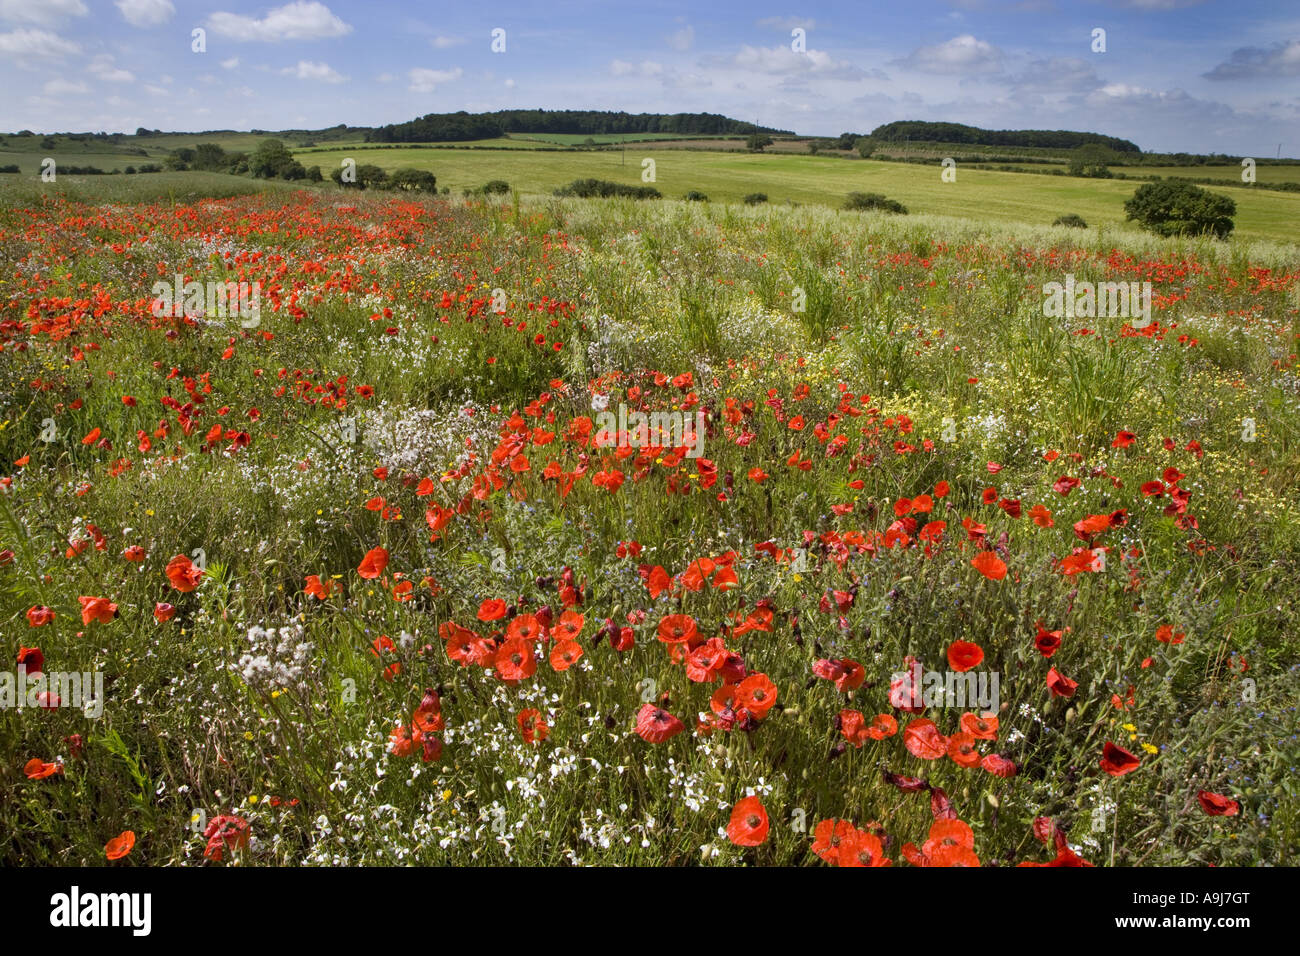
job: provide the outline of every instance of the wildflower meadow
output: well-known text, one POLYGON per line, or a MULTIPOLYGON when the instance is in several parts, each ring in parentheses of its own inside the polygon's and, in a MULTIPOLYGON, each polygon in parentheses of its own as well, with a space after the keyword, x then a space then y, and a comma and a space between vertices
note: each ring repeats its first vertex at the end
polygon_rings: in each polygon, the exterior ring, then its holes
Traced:
MULTIPOLYGON (((168 134, 147 107, 113 96, 102 108, 141 117, 136 135, 53 134, 17 105, 0 152, 0 291, 0 862, 9 867, 254 869, 268 867, 1294 867, 1300 847, 1300 496, 1300 258, 1288 161, 1240 163, 1209 136, 1201 157, 1226 186, 1145 175, 1182 164, 1175 97, 1150 107, 1158 157, 1123 139, 1133 124, 1105 113, 1067 119, 1098 134, 882 121, 871 136, 799 137, 780 108, 807 83, 884 82, 820 47, 832 30, 778 19, 777 52, 747 46, 726 63, 784 78, 760 118, 678 113, 429 113, 488 101, 449 60, 378 78, 372 127, 264 132, 251 95, 237 113, 190 114, 192 126, 239 121, 252 133, 168 134)), ((341 117, 365 68, 328 52, 366 37, 365 13, 315 2, 204 13, 181 54, 209 73, 158 77, 104 48, 80 97, 149 81, 140 98, 235 77, 258 84, 252 50, 268 50, 267 83, 331 90, 341 117), (311 40, 327 50, 294 65, 278 53, 311 40)), ((416 37, 426 57, 490 56, 494 91, 540 39, 509 23, 416 37)), ((79 4, 0 5, 16 72, 59 53, 55 6, 76 26, 79 4)), ((881 61, 896 81, 987 55, 988 42, 965 34, 881 61)), ((607 70, 609 83, 661 82, 671 91, 731 89, 701 52, 701 80, 628 54, 607 70)), ((118 0, 120 29, 190 31, 174 4, 118 0)), ((1082 30, 1086 66, 1119 83, 1124 64, 1082 30)), ((670 52, 714 42, 700 19, 672 26, 670 52)), ((315 100, 285 91, 281 124, 317 117, 315 100)), ((77 925, 80 888, 63 886, 51 925, 77 925)), ((832 105, 859 127, 876 102, 865 96, 832 105)), ((1224 83, 1252 68, 1264 50, 1225 59, 1224 83)))

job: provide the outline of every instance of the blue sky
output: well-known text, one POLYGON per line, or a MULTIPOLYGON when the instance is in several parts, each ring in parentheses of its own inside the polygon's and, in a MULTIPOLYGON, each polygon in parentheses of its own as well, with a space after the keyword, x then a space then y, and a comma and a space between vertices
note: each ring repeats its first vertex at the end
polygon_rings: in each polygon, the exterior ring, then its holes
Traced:
POLYGON ((523 108, 623 109, 633 112, 711 111, 808 134, 863 132, 896 119, 946 120, 994 128, 1060 128, 1097 131, 1133 140, 1145 149, 1265 156, 1300 156, 1300 5, 1291 0, 870 0, 830 2, 723 0, 700 2, 533 0, 430 3, 389 0, 297 0, 287 3, 240 0, 0 0, 0 130, 131 131, 140 126, 168 130, 313 128, 398 122, 429 112, 523 108), (792 28, 805 30, 806 52, 792 51, 792 28), (206 30, 206 52, 192 51, 193 29, 206 30), (1093 52, 1093 29, 1105 29, 1106 52, 1093 52), (505 52, 492 52, 492 30, 505 30, 505 52))

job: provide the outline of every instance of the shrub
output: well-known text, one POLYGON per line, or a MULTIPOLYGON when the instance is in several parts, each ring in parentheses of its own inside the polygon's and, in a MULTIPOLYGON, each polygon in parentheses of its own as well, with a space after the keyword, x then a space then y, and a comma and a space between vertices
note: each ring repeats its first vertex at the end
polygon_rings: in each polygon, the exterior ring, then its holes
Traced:
POLYGON ((491 180, 483 185, 481 189, 485 195, 504 194, 508 193, 510 189, 509 183, 503 180, 491 180))
POLYGON ((1107 166, 1116 160, 1116 154, 1111 150, 1097 144, 1082 144, 1070 152, 1067 168, 1069 175, 1093 178, 1111 178, 1112 174, 1107 166))
POLYGON ((313 165, 307 169, 307 179, 312 182, 319 182, 323 181, 323 177, 321 169, 319 165, 313 165))
POLYGON ((331 172, 330 177, 335 183, 346 187, 363 189, 370 188, 382 188, 388 184, 388 174, 381 168, 372 164, 363 164, 355 167, 355 182, 344 182, 343 177, 344 170, 341 166, 331 172))
POLYGON ((1236 204, 1231 198, 1213 193, 1189 183, 1164 181, 1143 184, 1125 204, 1127 219, 1136 221, 1146 229, 1162 236, 1212 234, 1219 238, 1227 237, 1234 228, 1233 217, 1236 213, 1236 204))
POLYGON ((389 179, 389 184, 392 188, 404 190, 418 190, 437 194, 436 177, 430 171, 407 168, 401 168, 393 171, 389 179))
POLYGON ((656 188, 648 186, 632 186, 591 178, 575 181, 555 191, 556 196, 574 196, 582 198, 594 198, 627 197, 636 199, 661 198, 661 194, 656 188))
POLYGON ((879 210, 890 213, 907 214, 907 208, 897 201, 876 193, 868 193, 854 192, 849 194, 843 206, 847 210, 879 210))
POLYGON ((772 145, 774 141, 770 135, 758 132, 755 132, 750 134, 746 141, 747 149, 753 152, 761 152, 768 146, 772 145))
POLYGON ((769 200, 765 193, 751 193, 743 197, 743 202, 748 205, 755 205, 765 203, 769 200))
POLYGON ((686 193, 683 198, 687 201, 708 201, 707 195, 697 190, 691 190, 686 193))
POLYGON ((4 166, 0 166, 0 173, 20 173, 20 167, 16 164, 9 164, 4 166))
POLYGON ((1067 214, 1059 217, 1053 222, 1053 226, 1063 226, 1077 228, 1087 228, 1087 223, 1082 217, 1076 214, 1067 214))

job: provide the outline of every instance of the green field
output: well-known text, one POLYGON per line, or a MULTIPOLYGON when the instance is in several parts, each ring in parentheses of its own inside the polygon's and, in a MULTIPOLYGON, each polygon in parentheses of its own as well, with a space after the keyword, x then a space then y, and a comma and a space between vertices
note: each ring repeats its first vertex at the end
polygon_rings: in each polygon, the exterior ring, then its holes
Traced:
MULTIPOLYGON (((959 169, 956 183, 942 183, 938 166, 841 159, 820 156, 714 153, 680 150, 655 150, 651 157, 613 152, 534 154, 504 151, 397 149, 367 153, 367 161, 388 169, 405 166, 434 171, 440 185, 456 191, 477 187, 492 179, 504 179, 525 194, 547 193, 576 179, 590 177, 641 185, 642 158, 655 159, 655 186, 668 198, 679 198, 691 189, 703 192, 713 201, 737 202, 749 193, 764 192, 772 203, 789 202, 838 206, 851 191, 878 192, 904 203, 910 211, 1010 223, 1050 224, 1060 214, 1077 213, 1092 226, 1103 225, 1137 230, 1124 220, 1123 204, 1137 186, 1132 182, 959 169)), ((1234 189, 1231 194, 1237 204, 1236 235, 1295 242, 1300 211, 1300 195, 1234 189)), ((317 149, 299 158, 328 170, 356 151, 344 149, 317 149)))
MULTIPOLYGON (((1023 165, 1020 172, 975 169, 959 163, 956 183, 941 182, 939 166, 773 151, 761 154, 674 147, 681 139, 671 134, 641 134, 642 149, 573 152, 556 147, 587 139, 581 134, 531 134, 459 144, 390 145, 348 142, 296 147, 293 135, 284 139, 305 166, 319 165, 327 175, 347 157, 390 170, 405 166, 434 172, 440 186, 457 192, 478 187, 490 179, 503 179, 526 195, 548 194, 575 179, 591 177, 640 185, 643 159, 655 160, 655 186, 668 198, 679 198, 692 189, 705 193, 713 202, 737 202, 749 193, 764 192, 771 202, 839 206, 849 192, 877 192, 904 203, 911 213, 929 213, 1002 223, 1049 224, 1061 214, 1076 213, 1092 225, 1136 231, 1124 218, 1123 203, 1139 185, 1133 180, 1101 180, 1049 175, 1057 166, 1023 165)), ((22 173, 0 176, 0 180, 20 188, 39 174, 43 157, 52 156, 60 166, 95 166, 107 172, 163 162, 172 149, 213 141, 229 152, 253 150, 266 134, 234 133, 131 137, 121 144, 55 138, 51 148, 42 136, 5 136, 0 144, 0 165, 17 164, 22 173)), ((1233 188, 1229 194, 1237 204, 1236 234, 1244 238, 1295 241, 1300 210, 1300 194, 1233 188)), ((1230 182, 1241 176, 1238 166, 1119 167, 1128 176, 1220 177, 1230 182)), ((1256 175, 1261 183, 1300 181, 1300 167, 1260 165, 1256 175)), ((192 193, 191 172, 143 190, 161 196, 192 193)), ((261 191, 261 185, 220 176, 225 194, 261 191)), ((110 194, 120 188, 104 183, 110 194)))

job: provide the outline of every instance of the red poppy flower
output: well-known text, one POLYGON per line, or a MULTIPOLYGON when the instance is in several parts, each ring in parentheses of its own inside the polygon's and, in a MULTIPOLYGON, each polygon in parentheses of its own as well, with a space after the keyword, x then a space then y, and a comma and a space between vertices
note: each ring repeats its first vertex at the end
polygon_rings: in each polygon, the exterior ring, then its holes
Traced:
POLYGON ((866 730, 867 735, 874 739, 879 740, 895 735, 898 728, 897 721, 893 716, 886 714, 877 714, 873 719, 872 723, 866 730))
POLYGON ((530 613, 518 615, 510 621, 506 631, 506 636, 508 640, 522 639, 528 641, 535 641, 541 637, 542 625, 537 616, 530 613))
POLYGON ((120 859, 128 855, 135 845, 136 837, 134 831, 126 830, 108 842, 105 847, 106 856, 108 860, 115 860, 120 859))
POLYGON ((991 740, 996 740, 999 721, 997 716, 990 714, 978 715, 974 713, 963 713, 960 719, 960 724, 962 731, 978 739, 991 740))
POLYGON ((480 621, 489 622, 501 619, 505 616, 507 609, 506 601, 498 598, 486 599, 481 603, 476 616, 480 621))
POLYGON ((884 857, 884 850, 880 839, 875 834, 855 829, 840 844, 836 861, 839 867, 882 867, 891 865, 891 861, 884 857))
POLYGON ((522 638, 514 638, 503 643, 494 658, 494 665, 499 675, 504 679, 510 681, 522 680, 533 675, 536 669, 536 662, 532 644, 522 638))
POLYGON ((937 760, 944 756, 948 749, 948 742, 938 731, 934 723, 927 719, 917 719, 908 723, 904 730, 904 742, 906 747, 913 755, 926 760, 937 760))
POLYGON ((381 547, 376 547, 366 554, 358 568, 358 575, 364 579, 374 579, 379 577, 387 566, 389 559, 389 554, 387 550, 381 547))
POLYGON ((27 618, 31 627, 37 627, 45 625, 51 621, 56 617, 56 613, 50 608, 46 606, 34 606, 27 611, 27 618))
POLYGON ((176 613, 176 608, 169 603, 163 602, 156 602, 153 614, 157 622, 161 623, 173 619, 176 613))
POLYGON ((559 672, 565 671, 583 657, 584 651, 580 644, 573 640, 558 640, 552 649, 549 659, 553 669, 559 672))
POLYGON ((420 704, 412 714, 412 728, 422 735, 439 733, 445 728, 445 720, 441 712, 441 704, 439 694, 432 688, 426 688, 420 704))
POLYGON ((126 560, 134 563, 138 563, 144 561, 146 557, 146 552, 144 548, 138 545, 132 545, 125 549, 122 556, 126 560))
POLYGON ((948 756, 961 767, 971 768, 977 766, 980 761, 981 757, 976 748, 976 738, 972 735, 963 731, 948 737, 948 756))
POLYGON ((695 620, 687 614, 673 614, 663 618, 658 625, 657 634, 659 641, 670 644, 679 644, 689 642, 697 636, 697 628, 695 620))
POLYGON ((812 669, 817 676, 834 682, 838 690, 845 692, 857 689, 865 681, 865 670, 862 665, 849 659, 823 659, 814 662, 812 669))
POLYGON ((183 593, 187 593, 196 589, 204 574, 186 555, 178 554, 170 560, 165 569, 166 576, 174 589, 183 593))
POLYGON ((44 779, 63 772, 63 764, 56 762, 49 762, 43 761, 38 758, 33 758, 24 765, 24 772, 27 778, 33 780, 44 779))
POLYGON ((16 660, 16 667, 25 670, 28 675, 35 675, 43 672, 44 660, 43 652, 39 648, 20 646, 16 660))
POLYGON ((766 811, 758 797, 749 795, 736 803, 726 830, 730 841, 739 846, 749 847, 758 846, 766 840, 769 830, 769 821, 766 811))
POLYGON ((304 580, 304 593, 319 600, 324 600, 338 587, 337 583, 329 579, 323 581, 319 575, 307 575, 304 580))
POLYGON ((1053 695, 1068 698, 1073 696, 1077 689, 1077 682, 1063 676, 1053 668, 1050 668, 1046 676, 1046 683, 1053 695))
POLYGON ((745 678, 738 686, 736 695, 739 706, 744 707, 756 720, 763 720, 777 700, 777 687, 765 674, 755 673, 745 678))
POLYGON ((1119 777, 1139 768, 1140 762, 1136 756, 1108 741, 1104 744, 1103 756, 1099 764, 1103 770, 1114 777, 1119 777))
POLYGON ((109 623, 118 616, 118 606, 107 599, 102 597, 80 596, 78 600, 81 604, 83 624, 89 624, 93 621, 98 621, 102 623, 109 623))
POLYGON ((1037 633, 1035 637, 1035 646, 1043 657, 1050 658, 1059 650, 1063 631, 1047 631, 1041 622, 1036 622, 1037 633))
POLYGON ((995 776, 1006 778, 1015 776, 1017 772, 1016 763, 998 754, 987 754, 980 761, 981 768, 995 776))
POLYGON ((974 850, 974 834, 969 825, 958 819, 935 820, 931 825, 927 839, 921 847, 921 854, 932 859, 939 850, 952 848, 974 850))
POLYGON ((991 580, 1001 580, 1007 576, 1007 565, 991 551, 983 551, 971 561, 972 566, 984 576, 991 580))
POLYGON ((639 712, 637 718, 636 733, 650 743, 662 743, 685 729, 683 723, 674 716, 651 703, 646 703, 639 712))
POLYGON ((1198 802, 1205 813, 1212 816, 1236 816, 1240 810, 1240 803, 1223 795, 1204 790, 1197 792, 1198 802))
POLYGON ((977 644, 965 641, 956 641, 948 648, 947 657, 950 667, 959 672, 966 672, 979 665, 984 657, 984 652, 977 644))
POLYGON ((558 640, 564 640, 575 641, 580 634, 585 622, 584 614, 571 610, 566 610, 562 614, 558 623, 552 630, 553 636, 558 640))
POLYGON ((212 818, 203 834, 208 841, 204 854, 205 858, 220 862, 223 858, 224 851, 246 847, 249 841, 249 822, 237 816, 225 814, 212 818))
POLYGON ((1184 643, 1185 636, 1185 632, 1175 632, 1172 626, 1168 625, 1160 625, 1156 631, 1156 639, 1161 642, 1173 645, 1184 643))
POLYGON ((833 865, 839 865, 839 849, 858 832, 850 821, 827 819, 819 822, 814 829, 812 851, 825 861, 833 865))
POLYGON ((534 708, 529 708, 520 711, 517 717, 517 723, 524 740, 528 743, 539 743, 545 740, 549 734, 549 727, 538 710, 534 708))

